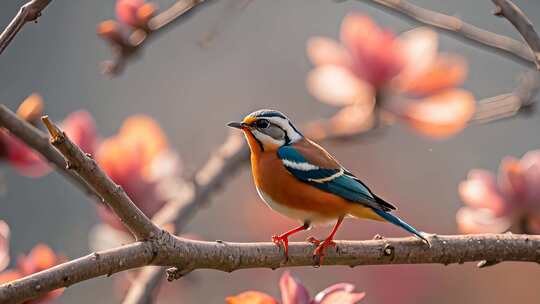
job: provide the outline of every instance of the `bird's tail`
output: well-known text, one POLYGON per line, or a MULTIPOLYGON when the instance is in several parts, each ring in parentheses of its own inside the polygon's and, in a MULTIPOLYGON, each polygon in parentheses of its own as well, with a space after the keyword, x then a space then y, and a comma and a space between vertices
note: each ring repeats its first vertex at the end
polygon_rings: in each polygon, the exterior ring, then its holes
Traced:
POLYGON ((417 230, 413 227, 398 217, 388 212, 386 212, 382 210, 378 210, 374 209, 374 212, 381 217, 387 221, 392 223, 404 229, 413 234, 419 238, 425 243, 431 247, 431 245, 428 239, 426 238, 424 233, 417 230))

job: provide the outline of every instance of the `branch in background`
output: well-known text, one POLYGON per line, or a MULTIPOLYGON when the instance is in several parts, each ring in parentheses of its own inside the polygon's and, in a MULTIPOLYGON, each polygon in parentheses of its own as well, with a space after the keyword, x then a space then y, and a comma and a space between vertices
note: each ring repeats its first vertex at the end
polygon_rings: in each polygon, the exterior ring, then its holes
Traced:
POLYGON ((11 134, 15 136, 42 155, 47 160, 57 168, 59 172, 65 176, 77 186, 85 193, 95 199, 101 200, 92 188, 82 179, 76 174, 66 168, 66 162, 63 156, 49 143, 48 136, 38 129, 18 116, 7 108, 5 105, 0 105, 0 126, 8 130, 11 134))
POLYGON ((133 58, 149 39, 167 28, 167 26, 181 19, 180 17, 188 17, 198 7, 202 7, 202 4, 208 4, 213 2, 210 0, 179 0, 166 10, 150 19, 144 29, 137 29, 132 32, 130 36, 124 39, 116 38, 110 41, 113 54, 113 59, 109 60, 104 63, 104 73, 111 75, 117 75, 122 71, 129 59, 133 58))
POLYGON ((41 16, 41 13, 52 0, 31 0, 25 4, 20 8, 18 12, 8 25, 0 35, 0 54, 3 52, 16 35, 27 22, 37 21, 37 18, 41 16))
POLYGON ((46 115, 42 119, 48 130, 51 136, 50 142, 55 147, 63 154, 68 163, 67 168, 75 172, 93 188, 133 234, 139 240, 150 239, 160 237, 161 233, 161 229, 152 223, 141 210, 139 210, 122 188, 116 184, 108 177, 91 157, 85 153, 76 145, 54 124, 49 120, 46 115))
MULTIPOLYGON (((146 265, 175 266, 181 275, 197 269, 213 269, 229 272, 240 269, 257 268, 267 268, 274 269, 282 267, 305 266, 312 266, 314 245, 306 242, 297 242, 289 244, 289 260, 285 263, 282 250, 273 243, 238 243, 197 241, 178 238, 169 238, 160 243, 153 241, 138 242, 103 252, 95 253, 0 286, 0 303, 18 303, 37 297, 57 288, 67 287, 73 284, 96 277, 146 265)), ((483 234, 479 235, 431 236, 430 241, 433 247, 429 248, 413 237, 363 241, 338 241, 336 247, 329 250, 325 258, 325 265, 345 265, 353 267, 363 265, 410 264, 447 264, 481 261, 491 264, 509 261, 531 262, 540 263, 540 236, 504 234, 483 234)))
POLYGON ((526 114, 530 113, 533 111, 535 104, 534 98, 540 88, 540 78, 537 72, 532 72, 524 74, 520 78, 519 85, 512 93, 504 94, 484 99, 478 102, 476 114, 471 121, 471 123, 486 123, 501 119, 508 118, 521 113, 526 114))
POLYGON ((405 0, 359 0, 379 5, 401 15, 409 18, 421 23, 435 27, 473 42, 480 46, 486 47, 492 50, 496 50, 515 59, 528 64, 535 62, 535 56, 527 45, 509 37, 491 32, 477 27, 462 20, 456 17, 447 15, 434 11, 426 9, 410 3, 405 0))
POLYGON ((519 7, 509 0, 491 0, 496 5, 496 9, 494 13, 497 16, 506 18, 518 31, 527 43, 534 55, 533 58, 535 63, 538 70, 540 70, 540 38, 536 32, 531 21, 527 17, 519 7))

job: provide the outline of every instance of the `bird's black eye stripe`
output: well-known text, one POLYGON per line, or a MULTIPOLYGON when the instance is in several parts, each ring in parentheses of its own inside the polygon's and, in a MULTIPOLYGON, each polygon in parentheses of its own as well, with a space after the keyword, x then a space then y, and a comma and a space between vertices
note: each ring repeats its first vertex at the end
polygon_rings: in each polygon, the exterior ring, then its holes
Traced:
POLYGON ((255 122, 255 127, 259 129, 265 129, 269 127, 270 125, 269 121, 265 119, 260 119, 255 122))

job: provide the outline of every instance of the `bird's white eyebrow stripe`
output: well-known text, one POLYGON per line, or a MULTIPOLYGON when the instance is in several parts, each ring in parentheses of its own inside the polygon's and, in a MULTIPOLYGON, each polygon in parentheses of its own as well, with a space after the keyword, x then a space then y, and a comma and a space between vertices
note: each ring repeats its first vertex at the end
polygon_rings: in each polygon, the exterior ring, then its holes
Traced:
POLYGON ((338 172, 330 176, 322 178, 316 179, 309 179, 309 181, 310 181, 318 183, 324 183, 332 180, 338 177, 343 175, 344 174, 344 170, 341 168, 338 172))
POLYGON ((306 162, 302 162, 302 163, 291 161, 286 159, 282 159, 283 164, 287 167, 298 170, 305 171, 316 170, 320 169, 319 167, 306 162))

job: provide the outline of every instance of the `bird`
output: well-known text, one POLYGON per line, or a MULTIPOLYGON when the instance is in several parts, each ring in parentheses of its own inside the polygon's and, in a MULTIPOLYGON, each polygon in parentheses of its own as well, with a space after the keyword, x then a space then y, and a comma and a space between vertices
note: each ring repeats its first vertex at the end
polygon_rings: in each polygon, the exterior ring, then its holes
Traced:
POLYGON ((321 241, 312 237, 307 240, 317 245, 312 256, 321 264, 326 248, 335 246, 334 237, 344 218, 348 216, 389 222, 402 228, 417 237, 426 244, 431 245, 425 233, 419 231, 392 213, 396 207, 375 194, 370 188, 337 161, 334 157, 318 144, 305 137, 286 115, 276 110, 262 109, 249 114, 239 122, 231 122, 226 125, 243 131, 249 147, 253 180, 260 198, 273 210, 285 216, 300 222, 300 226, 281 234, 272 236, 272 240, 276 245, 284 247, 285 259, 288 259, 288 238, 295 233, 310 229, 312 225, 325 224, 337 221, 327 238, 321 241))

